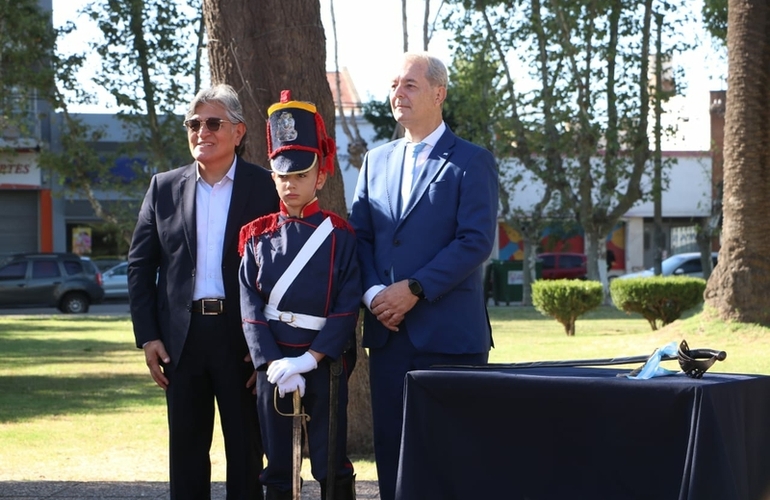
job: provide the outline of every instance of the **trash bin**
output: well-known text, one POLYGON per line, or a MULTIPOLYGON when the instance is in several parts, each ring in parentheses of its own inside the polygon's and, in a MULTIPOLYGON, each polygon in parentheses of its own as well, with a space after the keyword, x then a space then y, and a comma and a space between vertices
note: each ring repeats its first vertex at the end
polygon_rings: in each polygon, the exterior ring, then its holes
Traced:
MULTIPOLYGON (((523 297, 523 261, 519 260, 493 260, 487 267, 485 275, 485 289, 487 298, 493 298, 495 306, 504 301, 508 306, 511 302, 521 302, 523 297)), ((542 275, 542 263, 536 262, 536 279, 540 279, 542 275)))

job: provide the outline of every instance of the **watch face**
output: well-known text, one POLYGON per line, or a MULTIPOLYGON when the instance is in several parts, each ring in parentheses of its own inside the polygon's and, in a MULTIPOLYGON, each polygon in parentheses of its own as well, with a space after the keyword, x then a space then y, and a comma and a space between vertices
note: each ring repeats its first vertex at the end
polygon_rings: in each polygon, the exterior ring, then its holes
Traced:
POLYGON ((422 288, 420 284, 417 280, 411 279, 410 279, 408 283, 409 288, 412 294, 416 295, 417 296, 421 296, 423 292, 422 288))

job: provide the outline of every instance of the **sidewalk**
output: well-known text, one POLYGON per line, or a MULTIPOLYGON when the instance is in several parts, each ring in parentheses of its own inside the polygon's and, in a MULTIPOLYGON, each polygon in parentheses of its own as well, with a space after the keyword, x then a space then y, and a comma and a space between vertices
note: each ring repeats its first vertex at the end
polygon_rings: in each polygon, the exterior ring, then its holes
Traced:
MULTIPOLYGON (((67 482, 54 481, 34 482, 4 481, 0 484, 0 499, 44 499, 48 498, 61 499, 65 498, 74 499, 116 499, 120 500, 143 499, 168 499, 168 484, 164 482, 67 482)), ((373 481, 361 481, 356 483, 356 492, 358 500, 380 500, 377 483, 373 481)), ((303 485, 302 500, 315 500, 320 499, 320 487, 316 481, 308 481, 303 485)), ((212 485, 212 500, 225 500, 225 492, 224 483, 220 482, 212 485)))

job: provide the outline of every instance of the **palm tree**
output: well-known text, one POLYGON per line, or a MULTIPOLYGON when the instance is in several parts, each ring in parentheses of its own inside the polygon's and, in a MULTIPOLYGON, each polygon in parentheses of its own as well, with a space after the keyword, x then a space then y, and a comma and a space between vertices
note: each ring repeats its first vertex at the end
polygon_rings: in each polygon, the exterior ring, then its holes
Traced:
POLYGON ((770 286, 770 261, 767 256, 770 245, 770 153, 770 0, 730 0, 728 6, 727 40, 728 54, 728 86, 726 102, 724 154, 723 229, 719 262, 709 280, 705 295, 707 304, 714 308, 721 318, 770 326, 770 305, 767 300, 767 291, 770 286))

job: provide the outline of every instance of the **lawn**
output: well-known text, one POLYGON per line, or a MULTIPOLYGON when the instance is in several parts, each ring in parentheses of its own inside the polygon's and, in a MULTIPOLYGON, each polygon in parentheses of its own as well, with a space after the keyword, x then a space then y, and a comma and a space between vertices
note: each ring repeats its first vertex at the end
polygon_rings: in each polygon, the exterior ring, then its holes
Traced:
MULTIPOLYGON (((150 380, 141 352, 134 348, 130 322, 126 317, 68 316, 0 316, 0 480, 27 480, 130 481, 134 480, 167 481, 167 436, 163 392, 150 380)), ((529 307, 490 307, 495 343, 490 362, 501 363, 645 355, 670 342, 686 339, 692 348, 711 348, 728 351, 727 360, 713 367, 713 371, 740 373, 770 374, 770 330, 752 325, 728 324, 711 319, 704 313, 695 314, 654 332, 641 316, 630 316, 606 306, 578 320, 575 337, 567 337, 560 324, 529 307)), ((224 481, 224 456, 220 436, 216 433, 212 451, 212 474, 215 481, 224 481)), ((355 461, 359 480, 377 479, 370 457, 355 461)), ((667 362, 666 367, 676 369, 676 362, 667 362)), ((306 464, 302 474, 307 477, 309 468, 306 464)))

